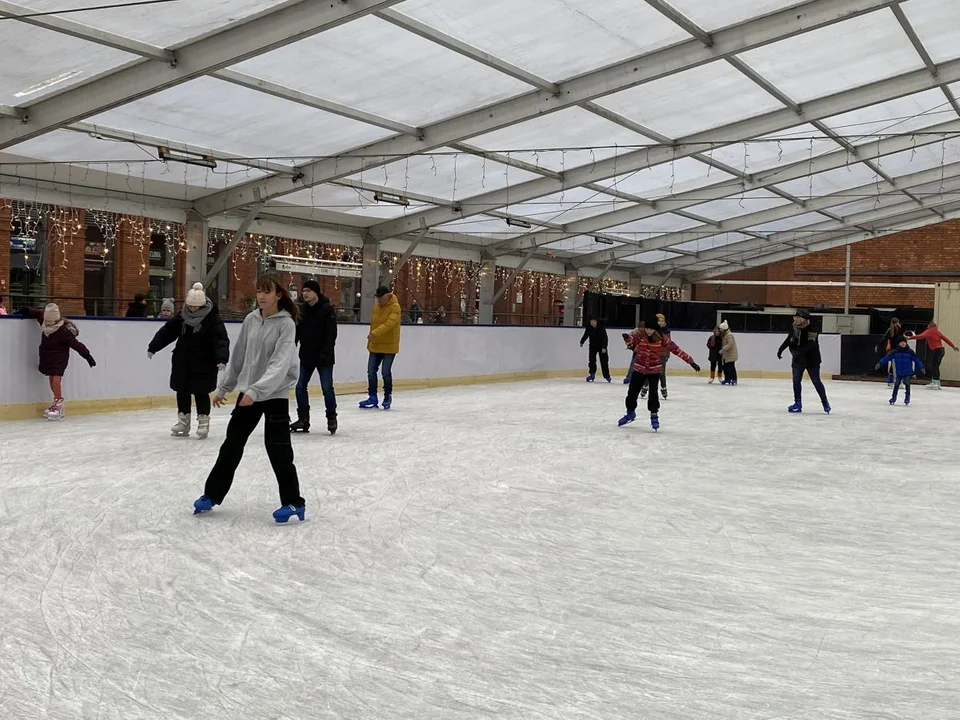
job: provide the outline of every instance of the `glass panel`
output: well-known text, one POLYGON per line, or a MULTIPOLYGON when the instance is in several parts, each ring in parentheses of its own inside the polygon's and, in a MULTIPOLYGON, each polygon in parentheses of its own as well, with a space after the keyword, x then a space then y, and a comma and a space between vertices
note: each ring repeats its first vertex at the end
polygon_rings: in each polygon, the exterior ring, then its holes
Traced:
POLYGON ((698 239, 687 242, 672 247, 681 250, 699 252, 725 246, 734 243, 754 239, 749 236, 736 232, 731 232, 698 239))
POLYGON ((621 243, 616 243, 608 244, 595 242, 593 238, 588 236, 576 236, 578 237, 564 239, 544 246, 546 248, 552 250, 564 251, 579 254, 608 250, 621 246, 621 243))
POLYGON ((957 37, 957 30, 960 26, 960 3, 940 0, 912 0, 901 6, 925 48, 935 62, 940 63, 960 56, 960 44, 957 37))
POLYGON ((791 203, 790 201, 765 190, 756 190, 745 193, 701 204, 687 209, 691 213, 716 221, 725 221, 741 215, 749 214, 791 203))
POLYGON ((88 121, 203 147, 210 147, 248 157, 279 159, 295 157, 332 155, 395 134, 390 131, 337 116, 211 78, 200 78, 94 117, 88 121))
POLYGON ((955 137, 932 144, 924 145, 911 150, 882 157, 875 162, 882 170, 896 178, 905 175, 960 162, 960 138, 955 137))
POLYGON ((815 211, 764 223, 759 225, 748 228, 753 232, 766 235, 794 229, 829 221, 832 219, 815 211))
POLYGON ((235 69, 297 90, 406 123, 424 125, 533 90, 530 86, 377 18, 368 16, 236 65, 235 69))
POLYGON ((830 209, 830 213, 846 218, 857 214, 871 211, 904 203, 907 199, 902 193, 893 193, 892 194, 880 195, 855 201, 850 203, 834 207, 830 209))
POLYGON ((670 0, 671 5, 702 28, 709 32, 797 5, 802 4, 808 0, 712 0, 708 3, 701 0, 670 0))
POLYGON ((579 108, 569 108, 470 139, 468 144, 488 150, 509 153, 511 157, 534 165, 557 171, 579 167, 654 143, 651 139, 632 132, 595 114, 579 108))
POLYGON ((886 133, 902 133, 920 129, 956 119, 956 115, 943 93, 938 89, 934 89, 874 105, 826 119, 824 123, 831 129, 854 143, 859 143, 886 133))
MULTIPOLYGON (((373 191, 330 184, 324 184, 292 193, 279 198, 276 204, 279 207, 332 212, 343 213, 371 220, 378 220, 394 219, 431 206, 413 201, 407 206, 384 202, 376 202, 373 191)), ((304 217, 313 218, 315 214, 308 212, 304 217)), ((376 224, 372 222, 364 224, 376 224)))
POLYGON ((636 206, 636 205, 599 192, 583 188, 574 188, 560 193, 556 193, 523 203, 508 206, 505 210, 513 214, 545 222, 568 223, 575 220, 636 206))
POLYGON ((756 138, 747 142, 731 145, 703 153, 708 157, 730 166, 746 174, 776 169, 797 162, 809 159, 841 149, 839 145, 825 137, 821 132, 811 125, 804 124, 786 131, 756 138))
POLYGON ((783 105, 725 62, 718 61, 644 84, 600 99, 597 103, 661 134, 676 139, 775 110, 783 109, 783 105))
POLYGON ((462 233, 498 240, 505 240, 520 236, 528 232, 526 229, 508 225, 505 219, 497 218, 485 215, 481 215, 463 219, 435 227, 437 230, 462 233))
POLYGON ((0 47, 4 48, 3 70, 0 74, 0 104, 16 106, 34 102, 50 94, 81 83, 100 73, 116 68, 138 57, 130 54, 84 41, 62 34, 10 20, 0 20, 0 47))
POLYGON ((923 63, 891 11, 884 10, 867 14, 740 54, 741 59, 793 100, 799 103, 833 94, 924 67, 923 63))
POLYGON ((555 82, 691 38, 686 32, 647 5, 629 0, 609 0, 599 3, 593 0, 488 0, 408 0, 396 8, 401 12, 528 71, 555 82), (505 23, 509 23, 509 31, 505 31, 505 23))
POLYGON ((672 162, 643 169, 608 180, 598 182, 600 185, 647 199, 657 199, 686 192, 732 179, 733 176, 692 158, 682 158, 672 162))
POLYGON ((658 250, 656 251, 650 251, 630 256, 623 259, 629 262, 637 262, 649 264, 670 260, 681 257, 681 255, 664 251, 658 250))
POLYGON ((651 237, 673 232, 677 232, 701 225, 698 221, 669 213, 666 213, 610 228, 606 232, 628 237, 635 240, 641 240, 651 237))
MULTIPOLYGON (((285 0, 190 0, 188 13, 183 3, 161 3, 150 5, 130 5, 121 9, 88 10, 81 13, 68 13, 61 17, 165 48, 225 26, 268 8, 285 4, 285 0)), ((93 3, 88 0, 18 0, 19 4, 28 5, 34 10, 46 12, 88 8, 92 5, 105 3, 93 3)))
POLYGON ((831 194, 877 181, 878 176, 869 168, 861 163, 857 163, 844 167, 779 184, 775 186, 799 199, 808 199, 831 194))

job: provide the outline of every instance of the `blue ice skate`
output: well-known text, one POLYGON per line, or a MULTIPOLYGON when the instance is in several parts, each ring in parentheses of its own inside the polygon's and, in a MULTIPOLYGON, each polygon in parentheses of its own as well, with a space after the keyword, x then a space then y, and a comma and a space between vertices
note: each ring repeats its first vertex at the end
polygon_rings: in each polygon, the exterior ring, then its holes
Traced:
POLYGON ((658 415, 655 413, 651 413, 651 427, 655 432, 659 430, 660 426, 658 415))
POLYGON ((287 523, 294 515, 298 517, 301 522, 303 522, 305 518, 305 506, 286 505, 279 508, 273 512, 273 518, 278 523, 287 523))
POLYGON ((618 420, 618 426, 623 426, 627 424, 635 421, 636 417, 636 412, 628 412, 618 420))
POLYGON ((591 373, 586 377, 585 381, 588 383, 594 382, 595 380, 595 374, 591 373))
POLYGON ((612 382, 612 378, 611 377, 607 377, 606 380, 608 383, 608 384, 612 382))
POLYGON ((375 409, 379 407, 379 401, 377 395, 371 395, 366 400, 359 402, 359 408, 364 409, 375 409))
POLYGON ((211 511, 215 504, 213 500, 205 495, 203 495, 194 502, 194 514, 199 514, 211 511))
POLYGON ((630 383, 630 379, 629 377, 625 377, 623 381, 623 384, 627 385, 630 383))
POLYGON ((802 413, 802 405, 800 401, 795 401, 795 403, 787 408, 789 413, 802 413))
POLYGON ((890 397, 889 404, 891 405, 895 405, 897 400, 896 401, 896 397, 892 397, 891 399, 890 397))
POLYGON ((832 409, 829 403, 824 403, 823 406, 824 412, 829 415, 832 409))
POLYGON ((392 405, 392 396, 386 395, 383 400, 382 407, 383 410, 389 410, 392 405))
POLYGON ((908 397, 909 398, 905 398, 904 402, 905 406, 909 406, 910 404, 910 398, 908 397))

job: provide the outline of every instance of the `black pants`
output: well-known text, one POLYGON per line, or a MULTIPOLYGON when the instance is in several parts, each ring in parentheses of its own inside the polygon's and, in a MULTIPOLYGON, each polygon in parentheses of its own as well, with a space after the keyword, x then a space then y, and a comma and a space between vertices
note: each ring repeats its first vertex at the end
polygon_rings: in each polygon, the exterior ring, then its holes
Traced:
POLYGON ((940 381, 940 367, 945 355, 945 347, 941 347, 930 352, 929 362, 930 370, 930 379, 940 381))
POLYGON ((183 392, 179 391, 176 393, 178 413, 187 415, 191 413, 191 404, 192 398, 196 400, 197 415, 210 415, 211 411, 211 402, 209 394, 203 393, 197 393, 192 396, 189 392, 183 392))
POLYGON ((736 368, 734 362, 723 362, 723 370, 724 380, 728 382, 736 383, 738 379, 736 368))
POLYGON ((229 491, 242 458, 246 443, 261 418, 265 417, 265 441, 266 451, 278 483, 281 505, 303 506, 306 502, 300 495, 298 475, 294 462, 294 454, 290 436, 289 400, 277 399, 260 402, 242 408, 239 404, 234 408, 226 433, 226 438, 220 449, 218 458, 206 481, 204 494, 220 505, 229 491))
POLYGON ((722 379, 723 375, 723 364, 721 359, 716 359, 710 358, 710 369, 712 376, 717 370, 719 375, 722 379))
POLYGON ((608 352, 604 348, 604 352, 600 352, 598 349, 590 348, 589 353, 589 363, 588 367, 590 375, 596 375, 597 365, 597 355, 600 354, 600 365, 602 373, 604 379, 610 379, 609 362, 608 352))
POLYGON ((647 406, 650 413, 653 414, 658 412, 660 408, 660 400, 656 390, 660 375, 658 374, 642 374, 635 371, 631 378, 625 402, 627 412, 635 412, 638 405, 638 397, 643 386, 649 382, 651 390, 647 398, 647 406))
MULTIPOLYGON (((666 367, 668 359, 664 359, 661 373, 659 377, 660 384, 663 390, 667 390, 666 367)), ((655 385, 650 389, 655 391, 655 385)))

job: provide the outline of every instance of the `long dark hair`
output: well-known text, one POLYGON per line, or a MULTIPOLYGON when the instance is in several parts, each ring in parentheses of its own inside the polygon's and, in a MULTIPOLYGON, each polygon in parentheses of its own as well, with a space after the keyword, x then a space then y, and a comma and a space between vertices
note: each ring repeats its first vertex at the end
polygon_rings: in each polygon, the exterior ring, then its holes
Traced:
POLYGON ((257 291, 268 292, 275 291, 279 296, 278 309, 287 311, 290 315, 295 323, 299 321, 299 310, 288 289, 282 285, 274 275, 265 275, 258 278, 255 285, 257 291))

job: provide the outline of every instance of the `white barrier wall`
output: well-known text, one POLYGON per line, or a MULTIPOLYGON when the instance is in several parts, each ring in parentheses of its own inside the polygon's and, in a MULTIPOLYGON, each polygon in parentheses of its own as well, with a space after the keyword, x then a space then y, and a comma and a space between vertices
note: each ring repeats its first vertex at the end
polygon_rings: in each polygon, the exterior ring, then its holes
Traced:
MULTIPOLYGON (((401 351, 394 365, 395 381, 546 371, 586 371, 587 351, 578 344, 583 329, 553 327, 403 325, 401 336, 401 351)), ((146 348, 163 321, 110 319, 76 319, 81 339, 97 361, 97 368, 90 369, 80 356, 73 354, 64 380, 64 393, 70 400, 88 400, 161 396, 169 393, 170 357, 172 346, 148 361, 146 348)), ((40 326, 35 320, 0 317, 0 405, 45 402, 50 398, 47 380, 37 372, 40 326)), ((339 384, 366 380, 366 326, 348 324, 339 326, 335 379, 339 384)), ((740 356, 738 367, 741 371, 789 372, 789 353, 779 362, 775 351, 784 337, 780 335, 739 333, 737 337, 740 356)), ((672 339, 708 370, 706 342, 709 332, 674 331, 672 339)), ((840 335, 825 335, 821 337, 824 376, 840 373, 840 335)), ((625 369, 630 354, 619 346, 621 329, 610 329, 611 366, 625 369)), ((226 323, 232 341, 239 335, 240 323, 226 323)), ((682 366, 674 357, 671 368, 682 366)))

